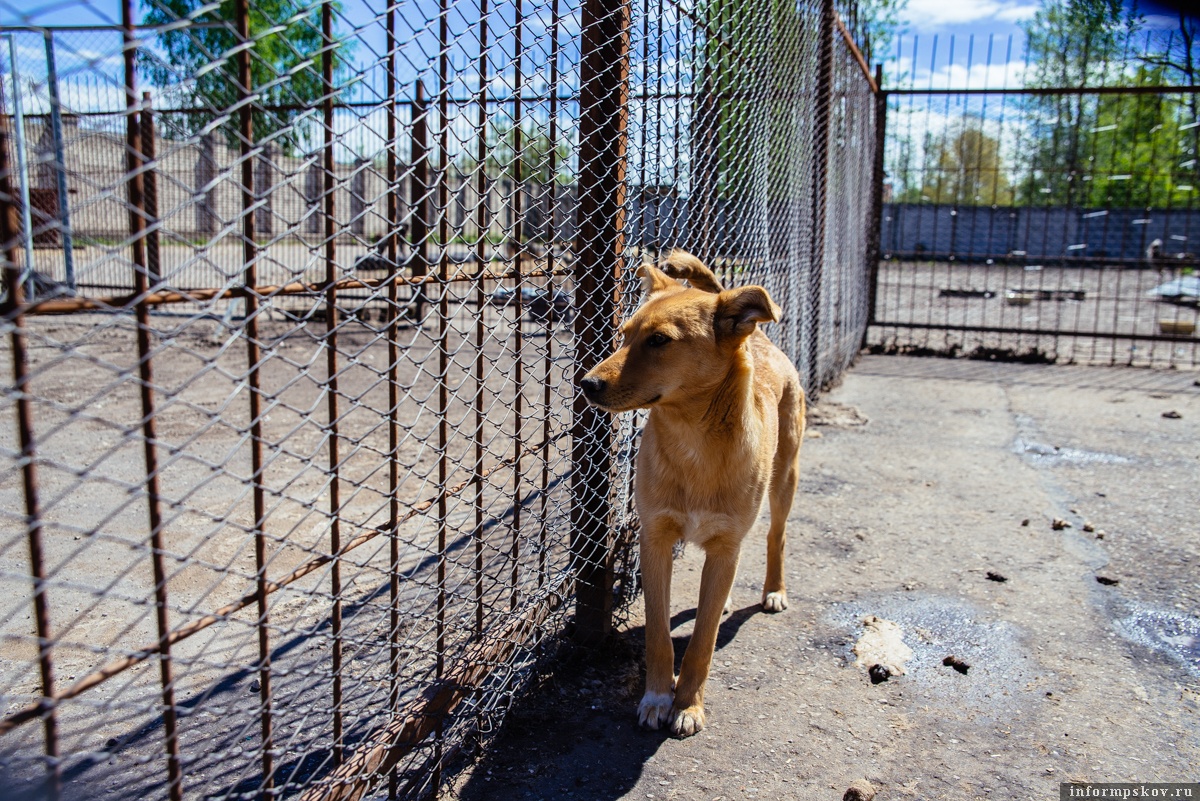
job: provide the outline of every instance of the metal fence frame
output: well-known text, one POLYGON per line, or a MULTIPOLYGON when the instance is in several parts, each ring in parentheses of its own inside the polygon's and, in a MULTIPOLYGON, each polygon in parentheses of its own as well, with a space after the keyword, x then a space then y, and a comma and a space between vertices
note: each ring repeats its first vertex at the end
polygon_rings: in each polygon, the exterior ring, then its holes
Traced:
MULTIPOLYGON (((644 150, 655 102, 660 123, 665 95, 652 95, 644 72, 641 97, 634 94, 634 3, 586 0, 580 5, 578 212, 570 259, 552 247, 535 254, 518 233, 507 242, 513 271, 484 279, 485 238, 475 244, 479 272, 461 275, 454 271, 448 250, 450 193, 446 168, 430 176, 428 152, 447 153, 448 124, 429 130, 427 119, 447 120, 450 100, 447 17, 439 15, 441 51, 430 71, 441 89, 428 99, 418 82, 410 120, 409 231, 400 235, 401 186, 396 146, 387 149, 387 231, 378 252, 392 267, 383 279, 344 274, 337 265, 345 234, 335 205, 339 180, 334 154, 333 6, 321 2, 322 54, 321 235, 318 240, 324 277, 264 286, 258 268, 268 256, 255 222, 265 202, 257 175, 250 48, 236 48, 239 159, 241 275, 231 286, 172 287, 159 268, 165 226, 157 209, 155 110, 137 82, 138 33, 131 0, 123 0, 126 180, 131 288, 126 292, 26 299, 31 282, 11 213, 15 206, 6 117, 0 116, 0 221, 6 291, 2 316, 12 359, 13 383, 6 391, 20 440, 18 451, 6 454, 8 476, 20 476, 33 617, 37 698, 0 719, 0 740, 40 720, 47 796, 64 795, 63 771, 81 755, 63 751, 59 711, 137 665, 156 665, 165 796, 184 798, 188 764, 173 648, 248 609, 254 637, 258 730, 256 795, 267 798, 298 793, 305 799, 352 799, 385 787, 392 798, 438 789, 444 765, 482 728, 488 692, 512 698, 535 645, 561 635, 566 610, 573 605, 573 636, 584 643, 602 643, 612 628, 615 609, 636 595, 636 525, 630 490, 638 421, 632 416, 616 420, 572 394, 567 426, 551 423, 551 336, 545 344, 545 374, 530 376, 544 394, 539 410, 524 411, 524 360, 514 360, 512 450, 485 467, 481 391, 474 394, 473 464, 457 483, 447 448, 460 435, 451 430, 451 304, 475 303, 473 337, 485 342, 486 282, 571 281, 575 298, 570 373, 579 378, 612 349, 618 323, 637 303, 630 277, 637 263, 661 247, 641 226, 631 242, 630 217, 647 209, 628 198, 631 120, 637 120, 644 150), (37 407, 42 402, 29 354, 32 320, 89 313, 133 313, 137 369, 125 382, 138 388, 139 424, 122 435, 141 444, 144 473, 129 490, 146 504, 146 551, 154 574, 143 603, 154 608, 156 637, 63 686, 56 674, 52 604, 57 580, 45 557, 48 526, 40 494, 37 407), (226 317, 243 338, 251 516, 244 528, 253 545, 253 582, 234 601, 181 624, 171 622, 171 500, 159 485, 168 448, 158 429, 162 391, 156 382, 160 311, 193 310, 218 302, 238 303, 238 317, 226 317), (270 573, 272 488, 265 477, 276 446, 263 424, 275 400, 265 383, 264 314, 289 296, 307 300, 324 327, 323 428, 327 460, 315 469, 328 478, 328 542, 283 576, 270 573), (328 576, 330 704, 327 757, 298 781, 279 785, 282 747, 274 713, 280 703, 271 596, 317 573, 328 576), (351 411, 338 382, 349 361, 339 341, 355 292, 382 303, 388 401, 378 420, 387 429, 389 490, 385 526, 355 531, 342 516, 355 484, 342 474, 351 436, 338 425, 351 411), (343 586, 354 581, 352 551, 380 538, 388 541, 388 621, 382 623, 392 676, 381 722, 351 734, 343 674, 349 650, 365 648, 345 632, 343 586), (451 499, 475 492, 474 531, 483 531, 482 482, 512 468, 512 572, 484 588, 480 535, 473 538, 475 637, 453 646, 448 583, 451 499), (434 390, 428 399, 437 423, 429 434, 439 462, 427 479, 436 489, 417 503, 400 500, 398 336, 404 310, 415 305, 436 319, 430 342, 434 390), (395 675, 400 663, 400 526, 427 513, 436 527, 434 627, 426 648, 436 664, 414 694, 403 696, 395 675), (532 526, 546 546, 552 443, 570 438, 568 561, 564 570, 546 566, 546 549, 534 584, 518 582, 524 459, 541 463, 527 499, 542 493, 532 526), (485 628, 484 593, 503 594, 507 613, 485 628), (472 288, 455 301, 449 289, 457 284, 472 288), (523 422, 536 423, 536 436, 521 435, 523 422)), ((859 200, 870 188, 879 112, 874 82, 832 0, 806 10, 816 30, 796 30, 794 46, 816 51, 816 91, 764 89, 793 116, 792 169, 784 214, 796 218, 782 235, 758 230, 767 213, 751 221, 749 256, 741 262, 725 256, 737 250, 721 239, 739 224, 712 194, 708 218, 681 242, 704 252, 730 282, 762 281, 778 295, 792 324, 770 332, 798 364, 811 398, 839 376, 856 355, 868 322, 869 222, 859 200)), ((387 87, 387 142, 396 143, 400 88, 391 70, 387 87)), ((241 45, 251 42, 248 0, 236 0, 234 25, 241 45)), ((524 300, 514 289, 515 352, 522 352, 524 300)), ((387 13, 389 57, 396 53, 395 5, 387 13)), ((551 92, 548 137, 554 142, 559 94, 551 92)), ((69 235, 71 225, 49 219, 41 227, 69 235)), ((513 193, 513 220, 522 220, 522 192, 513 193)), ((478 380, 485 370, 482 346, 472 367, 478 380)), ((521 56, 517 56, 515 95, 521 98, 521 56)), ((480 52, 487 51, 487 25, 480 25, 480 52)), ((649 60, 649 34, 642 34, 643 59, 649 60)), ((649 6, 643 2, 640 19, 649 26, 649 6)), ((549 186, 552 225, 556 185, 549 186)))
MULTIPOLYGON (((1169 367, 1200 367, 1200 342, 1185 326, 1196 317, 1185 305, 1168 308, 1146 293, 1156 284, 1200 267, 1192 247, 1200 220, 1195 195, 1177 207, 1090 206, 1083 200, 1041 203, 964 198, 884 199, 889 168, 898 172, 902 141, 915 150, 911 128, 926 131, 925 160, 914 171, 924 180, 941 174, 941 165, 929 163, 929 127, 934 117, 986 132, 1002 147, 1013 129, 1020 131, 1022 104, 1042 99, 1077 98, 1080 104, 1101 102, 1104 98, 1159 98, 1196 96, 1200 87, 1181 85, 1003 86, 994 85, 953 87, 919 86, 899 68, 899 54, 892 68, 902 81, 879 92, 876 205, 878 209, 869 332, 863 343, 877 352, 1169 367), (1133 235, 1120 227, 1131 223, 1143 226, 1133 235), (1081 313, 1085 298, 1094 308, 1081 313)), ((988 40, 986 60, 979 60, 973 37, 955 62, 955 41, 948 41, 949 62, 935 39, 927 54, 913 45, 911 64, 918 56, 965 70, 992 66, 993 42, 988 40)), ((1161 157, 1138 174, 1118 177, 1144 182, 1181 167, 1161 157)), ((1020 161, 1024 154, 1012 153, 1006 168, 1017 180, 1032 180, 1035 166, 1020 161)), ((1096 162, 1073 179, 1112 178, 1113 165, 1096 162)))

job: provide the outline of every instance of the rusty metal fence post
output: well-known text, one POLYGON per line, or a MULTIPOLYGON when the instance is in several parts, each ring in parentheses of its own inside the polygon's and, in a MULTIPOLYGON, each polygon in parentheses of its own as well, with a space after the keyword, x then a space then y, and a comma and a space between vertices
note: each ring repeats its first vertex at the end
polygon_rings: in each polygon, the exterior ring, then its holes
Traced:
POLYGON ((885 175, 885 165, 886 127, 888 96, 882 87, 883 73, 882 64, 875 64, 875 121, 874 160, 871 183, 872 207, 868 228, 870 238, 867 251, 867 270, 868 312, 867 325, 863 327, 862 347, 866 347, 869 327, 876 322, 877 288, 880 261, 882 254, 883 190, 885 175))
POLYGON ((813 162, 812 223, 810 245, 812 271, 808 288, 812 314, 809 330, 810 334, 808 362, 805 366, 805 390, 811 394, 819 393, 823 379, 821 372, 822 331, 825 283, 826 220, 829 160, 828 156, 833 82, 835 13, 834 0, 821 0, 821 7, 818 37, 818 61, 813 140, 813 162))
POLYGON ((148 277, 153 284, 157 284, 161 279, 161 258, 160 253, 158 188, 157 173, 156 136, 152 103, 150 91, 143 91, 141 108, 139 113, 142 153, 145 163, 145 171, 143 175, 143 202, 145 209, 144 227, 146 231, 145 242, 148 277))
MULTIPOLYGON (((582 8, 581 25, 579 155, 579 250, 574 269, 577 315, 574 326, 576 339, 575 384, 604 357, 612 341, 616 309, 616 295, 624 259, 625 187, 629 78, 630 5, 628 0, 611 5, 600 0, 586 0, 582 8)), ((576 637, 583 642, 598 642, 611 630, 613 571, 610 552, 612 505, 613 427, 608 413, 590 406, 579 393, 573 403, 571 546, 576 584, 576 637)))

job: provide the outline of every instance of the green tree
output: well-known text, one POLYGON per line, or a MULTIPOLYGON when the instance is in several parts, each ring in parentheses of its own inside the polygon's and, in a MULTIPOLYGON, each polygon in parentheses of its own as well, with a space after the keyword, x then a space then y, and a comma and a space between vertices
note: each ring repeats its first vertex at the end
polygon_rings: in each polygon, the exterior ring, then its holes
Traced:
POLYGON ((903 32, 900 16, 908 6, 908 0, 867 0, 858 4, 853 26, 860 35, 860 46, 868 64, 873 64, 877 56, 881 61, 886 60, 896 35, 903 32))
MULTIPOLYGON (((1166 32, 1165 41, 1160 37, 1158 47, 1144 49, 1138 57, 1149 68, 1160 70, 1163 84, 1193 86, 1200 84, 1200 16, 1190 15, 1181 10, 1178 14, 1178 24, 1175 29, 1166 32)), ((1200 125, 1194 125, 1181 134, 1180 142, 1183 158, 1180 167, 1176 170, 1177 184, 1200 186, 1200 125)), ((1186 124, 1200 122, 1200 96, 1193 92, 1184 95, 1180 111, 1186 124)))
POLYGON ((1000 144, 997 138, 984 132, 981 121, 974 120, 936 136, 931 136, 926 144, 926 166, 921 187, 910 187, 901 199, 902 202, 926 202, 961 205, 1012 205, 1014 192, 1001 156, 1000 144))
MULTIPOLYGON (((569 184, 573 179, 569 162, 571 151, 567 141, 561 137, 556 146, 552 146, 550 139, 536 123, 522 124, 518 138, 518 129, 509 122, 499 122, 488 127, 485 136, 487 154, 485 160, 485 174, 492 179, 503 179, 547 185, 554 179, 560 184, 569 184), (554 175, 551 170, 551 151, 554 155, 554 175)), ((456 169, 463 175, 474 173, 479 165, 474 154, 463 153, 457 160, 456 169)))
MULTIPOLYGON (((1200 129, 1186 126, 1197 119, 1196 96, 1133 92, 1114 94, 1053 94, 1028 98, 1024 109, 1028 123, 1026 140, 1018 150, 1029 155, 1017 192, 1021 203, 1083 207, 1160 207, 1189 201, 1200 176, 1196 168, 1196 154, 1200 146, 1200 129)), ((1029 71, 1026 82, 1033 87, 1107 86, 1133 88, 1195 82, 1199 65, 1194 53, 1197 22, 1181 14, 1179 31, 1165 36, 1146 31, 1145 18, 1135 5, 1125 7, 1117 0, 1049 0, 1027 25, 1029 71)))
MULTIPOLYGON (((1121 0, 1046 0, 1040 10, 1023 26, 1027 37, 1028 87, 1053 88, 1109 85, 1119 76, 1123 55, 1137 27, 1138 17, 1122 8, 1121 0)), ((1024 204, 1080 205, 1088 188, 1083 183, 1092 166, 1090 132, 1097 127, 1095 96, 1068 93, 1028 96, 1024 108, 1029 127, 1028 140, 1021 149, 1030 158, 1018 194, 1024 204)))
MULTIPOLYGON (((194 135, 216 122, 230 147, 238 146, 238 116, 229 112, 238 102, 239 86, 237 61, 233 51, 238 46, 233 0, 210 3, 205 0, 145 0, 145 25, 168 25, 187 18, 199 23, 225 24, 169 28, 159 33, 156 41, 162 54, 148 53, 143 56, 142 67, 157 86, 180 104, 202 110, 198 113, 180 114, 176 124, 194 135)), ((253 0, 248 3, 252 87, 258 96, 257 109, 252 118, 255 141, 262 142, 272 137, 288 152, 302 151, 313 144, 308 138, 309 128, 302 123, 326 96, 321 59, 323 43, 320 3, 307 3, 303 0, 253 0)), ((335 87, 348 58, 348 45, 335 39, 332 50, 335 87)), ((336 15, 341 5, 332 4, 336 15)))

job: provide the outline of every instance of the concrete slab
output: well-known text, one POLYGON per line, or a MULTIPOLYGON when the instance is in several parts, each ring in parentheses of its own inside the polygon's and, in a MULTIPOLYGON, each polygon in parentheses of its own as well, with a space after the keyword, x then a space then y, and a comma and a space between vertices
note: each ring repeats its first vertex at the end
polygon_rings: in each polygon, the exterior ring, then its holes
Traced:
MULTIPOLYGON (((1196 507, 1200 492, 1200 374, 1176 371, 997 364, 868 356, 824 399, 802 457, 802 483, 789 525, 789 611, 769 616, 756 610, 764 567, 764 522, 749 536, 734 593, 734 611, 723 624, 707 698, 710 726, 696 737, 681 741, 636 729, 642 635, 637 615, 608 654, 576 653, 513 711, 494 747, 458 780, 453 791, 465 799, 696 799, 840 798, 853 779, 869 779, 882 799, 1053 798, 1066 781, 1200 781, 1200 541, 1196 507), (914 654, 904 674, 874 685, 850 652, 867 614, 897 622, 914 654), (951 654, 970 667, 964 674, 942 663, 951 654)), ((690 633, 702 555, 691 548, 676 565, 673 605, 677 654, 690 633)))

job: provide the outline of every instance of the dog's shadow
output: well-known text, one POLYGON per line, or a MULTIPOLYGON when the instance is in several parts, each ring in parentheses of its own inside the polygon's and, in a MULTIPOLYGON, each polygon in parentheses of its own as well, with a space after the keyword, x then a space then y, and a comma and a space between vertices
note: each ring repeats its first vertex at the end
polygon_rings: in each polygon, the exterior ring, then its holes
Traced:
MULTIPOLYGON (((645 731, 638 726, 635 709, 642 692, 644 629, 638 626, 617 637, 604 649, 569 648, 554 666, 554 674, 512 706, 499 733, 453 793, 463 801, 527 801, 569 798, 581 801, 605 801, 625 797, 636 784, 646 766, 670 735, 664 731, 645 731)), ((721 622, 716 645, 718 651, 731 642, 743 624, 762 611, 756 604, 730 612, 721 622)), ((695 619, 695 608, 674 615, 670 624, 673 632, 695 619)), ((673 635, 677 669, 691 634, 673 635)), ((707 748, 708 731, 683 742, 707 748)))

